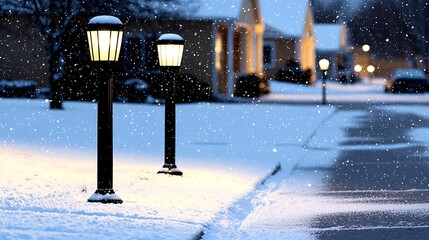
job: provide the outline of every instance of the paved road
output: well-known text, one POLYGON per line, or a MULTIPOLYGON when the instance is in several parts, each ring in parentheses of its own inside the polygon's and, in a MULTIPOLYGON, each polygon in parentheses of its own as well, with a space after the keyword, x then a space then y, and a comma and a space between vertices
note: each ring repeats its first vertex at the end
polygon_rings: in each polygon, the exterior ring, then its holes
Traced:
MULTIPOLYGON (((313 169, 324 172, 324 176, 330 176, 322 180, 318 189, 324 190, 313 193, 315 198, 325 197, 338 204, 338 208, 347 210, 333 210, 320 214, 311 221, 311 226, 315 231, 314 236, 319 239, 429 239, 429 209, 425 203, 429 203, 429 159, 427 155, 428 149, 424 142, 415 141, 410 133, 414 129, 429 127, 429 119, 425 118, 420 115, 390 111, 385 108, 380 109, 375 106, 359 107, 339 107, 339 111, 345 111, 356 110, 364 114, 356 119, 358 124, 353 127, 344 129, 343 139, 336 144, 342 149, 337 157, 334 165, 329 168, 313 169)), ((292 175, 300 174, 310 174, 307 169, 301 169, 297 167, 292 175)))

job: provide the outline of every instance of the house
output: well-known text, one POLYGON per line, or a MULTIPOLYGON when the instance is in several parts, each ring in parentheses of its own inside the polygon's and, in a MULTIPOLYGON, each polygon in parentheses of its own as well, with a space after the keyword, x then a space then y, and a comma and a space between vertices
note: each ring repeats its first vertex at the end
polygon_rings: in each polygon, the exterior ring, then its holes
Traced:
POLYGON ((218 1, 202 0, 200 8, 196 11, 189 12, 173 19, 147 20, 131 19, 126 21, 126 31, 124 35, 124 70, 127 76, 135 76, 144 78, 149 74, 159 74, 159 68, 157 62, 156 40, 161 34, 170 32, 181 35, 185 40, 185 50, 182 65, 180 72, 210 86, 213 96, 218 99, 227 100, 233 97, 237 81, 240 77, 252 74, 263 77, 263 55, 262 51, 263 45, 263 36, 265 27, 262 17, 258 0, 222 0, 218 1))
POLYGON ((316 61, 315 51, 316 39, 314 31, 314 22, 312 4, 310 0, 284 0, 282 1, 264 1, 262 4, 262 10, 264 21, 266 24, 266 29, 264 37, 264 66, 266 78, 273 78, 277 72, 284 64, 290 60, 295 60, 299 62, 302 70, 311 70, 312 74, 310 85, 316 78, 316 61))
MULTIPOLYGON (((350 82, 350 77, 354 72, 354 68, 353 53, 352 49, 349 44, 348 39, 347 27, 344 22, 339 24, 315 24, 315 32, 317 36, 316 53, 317 57, 317 61, 323 58, 327 58, 330 62, 330 66, 327 75, 328 79, 337 80, 341 82, 350 82)), ((318 76, 320 77, 322 73, 318 70, 318 76)))
MULTIPOLYGON (((316 78, 316 67, 314 23, 312 6, 310 0, 265 1, 253 0, 200 0, 201 6, 197 11, 187 13, 180 18, 166 21, 147 22, 127 22, 126 46, 132 49, 132 42, 149 42, 147 38, 151 38, 150 34, 144 34, 141 30, 143 26, 150 26, 153 33, 158 34, 171 31, 179 34, 187 40, 181 72, 195 77, 201 81, 210 84, 214 97, 221 99, 228 99, 232 97, 239 77, 254 74, 258 76, 268 78, 274 74, 290 59, 298 60, 303 70, 310 70, 312 74, 310 85, 316 78)), ((134 61, 136 53, 143 59, 153 59, 153 50, 142 54, 134 49, 124 56, 129 61, 134 61)), ((141 70, 147 71, 147 67, 141 65, 141 70)))
POLYGON ((180 23, 182 27, 175 32, 183 35, 187 42, 186 48, 189 49, 184 56, 182 72, 195 75, 199 80, 209 83, 212 87, 212 93, 216 98, 227 99, 233 96, 237 79, 241 76, 255 74, 258 76, 263 76, 263 37, 265 26, 260 9, 259 0, 221 0, 217 1, 207 0, 201 0, 201 6, 197 12, 188 13, 184 19, 178 19, 168 25, 180 23))

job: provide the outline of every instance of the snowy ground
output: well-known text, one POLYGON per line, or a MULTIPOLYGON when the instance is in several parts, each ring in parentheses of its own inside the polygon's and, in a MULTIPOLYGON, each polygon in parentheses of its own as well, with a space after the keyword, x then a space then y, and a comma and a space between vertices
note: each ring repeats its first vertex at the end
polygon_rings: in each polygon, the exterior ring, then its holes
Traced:
MULTIPOLYGON (((253 204, 251 199, 258 199, 256 194, 260 184, 277 166, 281 166, 282 174, 287 174, 305 158, 307 164, 327 164, 334 159, 336 151, 325 152, 320 163, 320 153, 308 151, 309 147, 319 148, 329 143, 329 139, 342 137, 342 128, 352 124, 349 120, 356 116, 356 112, 346 112, 344 116, 332 118, 336 112, 336 107, 313 105, 253 104, 222 104, 206 103, 179 105, 177 109, 177 164, 184 173, 183 177, 156 175, 163 162, 164 106, 143 104, 114 104, 114 187, 117 193, 125 202, 121 205, 105 205, 85 202, 96 188, 96 104, 86 103, 66 102, 64 111, 48 111, 48 103, 40 100, 22 100, 0 99, 0 117, 0 188, 0 239, 7 239, 96 239, 191 239, 202 230, 209 230, 204 239, 216 239, 217 227, 233 230, 237 226, 251 228, 251 222, 259 219, 244 219, 243 211, 231 211, 236 203, 250 202, 244 212, 256 210, 258 204, 253 204), (328 122, 334 127, 325 130, 320 127, 328 122)), ((310 87, 272 83, 273 94, 265 98, 266 101, 278 102, 289 97, 281 92, 304 99, 321 91, 320 86, 310 87)), ((368 95, 379 95, 384 98, 380 84, 368 82, 351 87, 331 84, 327 99, 342 95, 348 96, 352 92, 368 99, 368 95)), ((427 100, 427 94, 395 96, 395 98, 412 98, 421 101, 427 100)), ((277 236, 278 231, 267 231, 264 236, 268 238, 277 236)), ((259 201, 275 201, 273 196, 259 201)), ((244 239, 260 235, 248 233, 244 239)), ((408 110, 401 107, 398 111, 408 110)))
MULTIPOLYGON (((346 85, 327 81, 326 90, 327 102, 335 104, 355 102, 366 103, 392 104, 393 103, 414 103, 419 104, 429 102, 429 94, 384 94, 384 79, 378 78, 372 78, 370 79, 364 79, 361 83, 346 85)), ((314 86, 306 87, 298 87, 295 85, 280 83, 282 82, 271 81, 272 93, 265 97, 261 97, 261 102, 272 103, 280 103, 284 102, 289 103, 309 103, 316 104, 321 102, 322 96, 321 83, 319 80, 314 86)))

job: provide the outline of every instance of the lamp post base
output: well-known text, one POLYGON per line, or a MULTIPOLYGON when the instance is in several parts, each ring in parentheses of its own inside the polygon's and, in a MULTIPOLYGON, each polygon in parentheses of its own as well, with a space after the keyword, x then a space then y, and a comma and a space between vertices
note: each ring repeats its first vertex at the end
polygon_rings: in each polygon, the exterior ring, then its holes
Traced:
POLYGON ((110 203, 118 204, 122 204, 123 202, 123 200, 115 193, 113 189, 97 189, 93 195, 87 201, 93 203, 96 202, 107 204, 110 203))
POLYGON ((159 174, 165 174, 181 176, 183 175, 183 172, 178 169, 176 165, 170 164, 166 164, 156 173, 159 174))

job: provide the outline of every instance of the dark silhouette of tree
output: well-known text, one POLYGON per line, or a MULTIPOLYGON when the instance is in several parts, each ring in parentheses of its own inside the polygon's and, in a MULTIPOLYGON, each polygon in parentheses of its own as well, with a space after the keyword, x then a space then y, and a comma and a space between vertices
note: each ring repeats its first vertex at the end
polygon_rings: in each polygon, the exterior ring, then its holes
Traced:
POLYGON ((411 54, 416 56, 413 60, 413 65, 417 67, 423 65, 427 72, 428 71, 429 63, 429 59, 428 53, 429 49, 428 45, 429 41, 429 31, 428 27, 429 19, 429 2, 425 0, 404 0, 400 2, 404 13, 403 15, 406 25, 409 32, 411 54))
POLYGON ((348 25, 350 27, 352 36, 352 37, 357 45, 367 44, 371 45, 373 50, 372 54, 378 57, 384 58, 399 57, 404 57, 408 55, 410 51, 411 40, 409 31, 405 20, 406 18, 405 13, 400 0, 366 0, 362 6, 356 12, 351 18, 348 25))
POLYGON ((316 23, 335 23, 341 21, 345 21, 347 20, 351 10, 351 7, 348 5, 346 0, 333 0, 329 1, 321 0, 316 0, 318 1, 314 1, 313 5, 315 20, 316 23))

